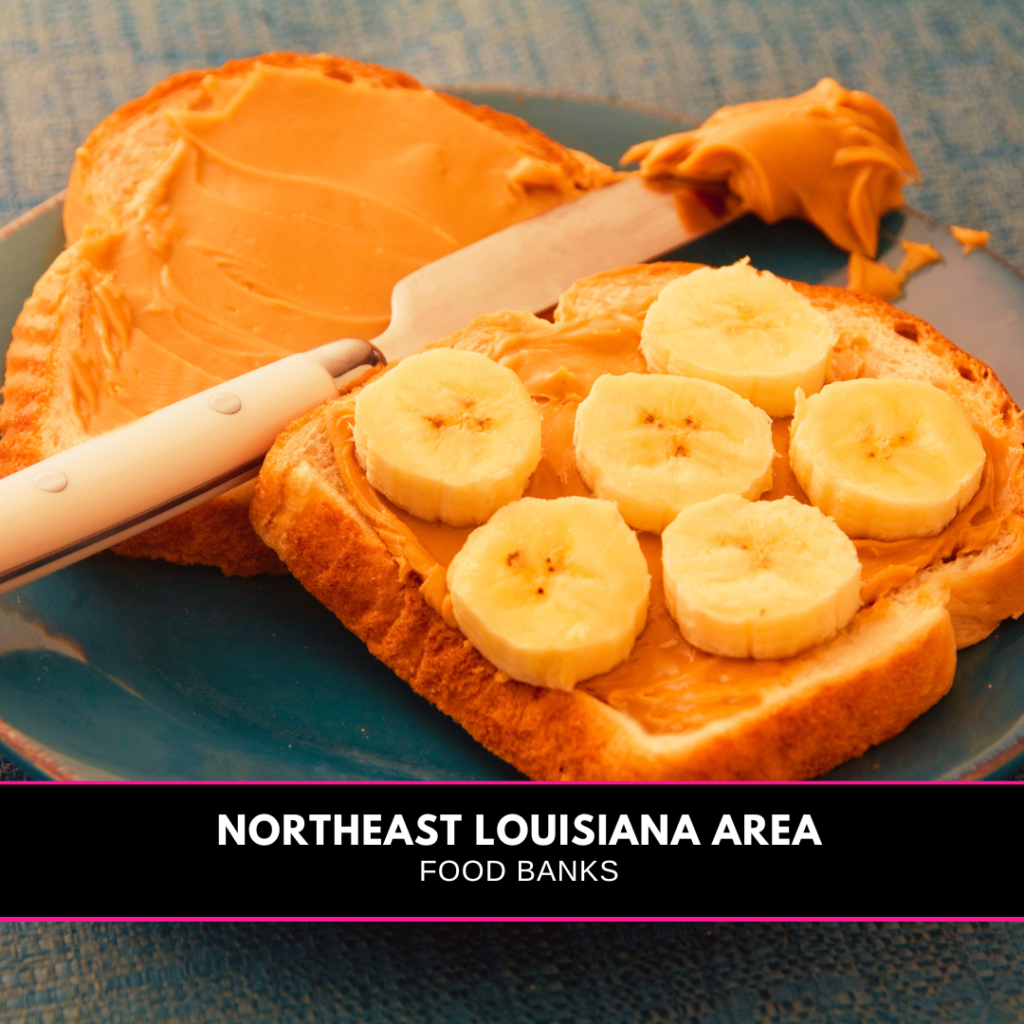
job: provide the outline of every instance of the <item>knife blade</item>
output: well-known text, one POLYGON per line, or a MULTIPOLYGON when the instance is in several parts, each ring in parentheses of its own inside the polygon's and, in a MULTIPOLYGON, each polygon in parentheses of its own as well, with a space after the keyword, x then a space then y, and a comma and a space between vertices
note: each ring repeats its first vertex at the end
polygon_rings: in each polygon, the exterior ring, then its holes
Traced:
POLYGON ((130 424, 88 440, 0 480, 0 594, 113 545, 200 504, 254 477, 278 434, 296 417, 339 394, 339 386, 359 367, 404 357, 468 324, 476 316, 506 308, 539 312, 551 307, 573 281, 599 271, 655 258, 733 219, 727 215, 699 231, 687 230, 679 218, 674 191, 633 176, 482 239, 411 273, 394 286, 390 326, 373 343, 347 338, 283 359, 151 413, 130 424))

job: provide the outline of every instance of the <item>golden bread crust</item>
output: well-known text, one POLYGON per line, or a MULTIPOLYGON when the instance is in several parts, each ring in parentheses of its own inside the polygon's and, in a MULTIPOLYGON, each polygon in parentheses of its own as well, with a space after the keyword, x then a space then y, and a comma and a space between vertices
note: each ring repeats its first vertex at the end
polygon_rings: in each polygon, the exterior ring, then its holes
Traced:
MULTIPOLYGON (((244 76, 259 64, 310 70, 347 82, 357 80, 385 89, 423 90, 425 86, 403 72, 328 54, 271 53, 232 61, 217 69, 184 71, 157 84, 153 89, 110 114, 91 133, 77 154, 64 203, 64 225, 69 247, 42 277, 15 325, 8 354, 3 406, 0 410, 0 476, 21 469, 85 439, 71 400, 69 354, 80 344, 89 297, 83 275, 70 272, 86 260, 77 243, 85 228, 116 228, 121 213, 174 140, 164 110, 202 103, 201 83, 209 75, 227 79, 244 76)), ((230 576, 286 571, 276 555, 254 534, 247 515, 248 488, 221 496, 114 548, 120 553, 140 557, 154 557, 184 564, 215 564, 230 576)), ((559 166, 579 189, 589 189, 602 183, 591 164, 518 118, 458 98, 439 94, 460 112, 515 139, 526 153, 559 166)))
POLYGON ((255 487, 255 481, 249 481, 203 504, 116 545, 113 551, 130 557, 162 559, 183 565, 210 564, 220 567, 226 574, 246 577, 263 573, 281 575, 289 571, 274 552, 254 535, 249 516, 249 507, 255 487))
POLYGON ((833 672, 809 678, 803 694, 769 714, 741 722, 727 732, 706 735, 701 742, 678 742, 672 737, 650 738, 624 716, 580 689, 569 692, 542 689, 508 679, 426 604, 415 580, 401 581, 393 557, 346 499, 307 463, 292 461, 319 433, 325 442, 323 406, 292 424, 275 445, 249 511, 259 530, 276 544, 291 572, 391 669, 494 753, 535 779, 789 779, 815 776, 896 734, 949 690, 955 670, 955 643, 943 593, 938 589, 915 596, 922 614, 912 616, 894 600, 877 603, 871 622, 861 624, 860 642, 873 646, 890 630, 900 630, 897 642, 889 644, 884 657, 865 656, 852 668, 845 660, 833 672))
MULTIPOLYGON (((401 573, 394 557, 349 497, 337 469, 328 429, 338 404, 329 402, 289 425, 267 457, 250 511, 256 529, 305 587, 366 642, 371 652, 487 747, 532 777, 550 779, 780 779, 812 777, 895 735, 948 691, 956 668, 956 648, 986 636, 1002 618, 1024 612, 1024 482, 1019 459, 999 541, 991 550, 932 566, 865 609, 835 639, 794 659, 793 681, 778 698, 683 736, 649 734, 634 720, 580 689, 569 692, 539 689, 506 678, 424 602, 417 577, 401 573)), ((1024 437, 1021 414, 989 369, 951 344, 927 324, 881 302, 839 289, 796 285, 818 305, 876 326, 877 361, 911 359, 919 345, 929 354, 912 369, 949 387, 963 381, 965 405, 1019 447, 1024 437)), ((629 313, 641 317, 663 285, 693 265, 658 264, 599 274, 573 285, 555 311, 558 321, 616 311, 617 278, 629 313)), ((493 324, 515 326, 515 316, 498 314, 493 324)), ((470 330, 488 329, 485 317, 470 330)))

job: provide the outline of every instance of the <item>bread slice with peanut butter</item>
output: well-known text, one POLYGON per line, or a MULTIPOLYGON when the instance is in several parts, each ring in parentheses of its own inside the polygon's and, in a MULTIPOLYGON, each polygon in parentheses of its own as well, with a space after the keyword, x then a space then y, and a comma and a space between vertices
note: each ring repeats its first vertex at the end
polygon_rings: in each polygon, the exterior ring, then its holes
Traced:
MULTIPOLYGON (((761 661, 711 656, 688 645, 666 611, 656 535, 639 535, 652 575, 650 616, 629 660, 611 672, 585 680, 568 693, 516 682, 485 659, 458 630, 446 601, 445 568, 461 541, 456 531, 418 523, 373 492, 352 453, 353 393, 329 402, 294 422, 278 439, 261 472, 250 513, 257 531, 305 587, 366 642, 372 653, 494 752, 536 779, 777 779, 813 777, 895 735, 948 691, 956 668, 956 650, 981 640, 1003 619, 1024 612, 1024 418, 993 373, 915 316, 842 289, 794 284, 836 326, 840 339, 830 358, 827 380, 889 376, 928 381, 957 400, 986 443, 986 494, 927 544, 864 554, 865 604, 838 635, 791 658, 761 661)), ((527 494, 585 493, 571 454, 575 410, 600 372, 644 371, 637 347, 645 312, 666 284, 696 267, 664 263, 624 268, 580 280, 564 294, 552 324, 521 312, 485 316, 439 344, 482 352, 515 369, 537 401, 544 417, 544 453, 527 494)), ((777 473, 769 498, 797 493, 785 458, 789 422, 776 420, 777 473)))
MULTIPOLYGON (((610 169, 553 141, 521 120, 432 91, 400 72, 334 56, 274 53, 173 76, 104 119, 79 150, 65 199, 64 218, 68 247, 38 283, 14 329, 0 414, 0 473, 10 473, 107 429, 285 355, 344 336, 375 337, 387 325, 391 287, 398 279, 428 261, 614 179, 610 169)), ((120 553, 215 565, 234 575, 283 570, 278 558, 253 534, 247 512, 253 484, 248 484, 118 546, 120 553)))

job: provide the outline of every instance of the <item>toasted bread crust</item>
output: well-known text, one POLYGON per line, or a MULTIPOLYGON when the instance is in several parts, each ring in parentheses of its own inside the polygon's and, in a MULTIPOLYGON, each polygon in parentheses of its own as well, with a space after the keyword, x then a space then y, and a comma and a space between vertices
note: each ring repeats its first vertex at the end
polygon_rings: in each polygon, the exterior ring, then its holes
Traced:
POLYGON ((845 662, 830 674, 826 658, 822 678, 811 679, 800 697, 702 742, 678 742, 672 737, 648 737, 624 716, 583 691, 546 690, 508 679, 426 604, 415 581, 400 582, 394 558, 345 498, 307 463, 292 461, 309 444, 326 443, 321 407, 292 425, 280 438, 269 458, 275 460, 260 479, 250 512, 259 530, 275 543, 290 571, 385 663, 418 692, 465 727, 481 744, 535 779, 792 779, 817 775, 896 734, 949 690, 955 671, 955 642, 941 587, 919 596, 920 614, 910 615, 894 601, 879 602, 862 641, 875 646, 888 629, 898 631, 883 657, 864 656, 854 667, 845 662))
MULTIPOLYGON (((232 61, 220 68, 185 71, 165 79, 147 93, 111 113, 91 133, 77 154, 64 203, 65 232, 69 247, 38 282, 12 332, 0 419, 0 476, 21 469, 85 439, 74 413, 69 387, 68 355, 79 341, 89 294, 71 270, 82 257, 75 246, 85 227, 114 228, 120 214, 172 140, 171 128, 162 112, 201 101, 201 82, 209 75, 224 78, 242 77, 259 64, 316 71, 346 82, 357 80, 386 89, 424 90, 425 86, 403 72, 328 54, 270 53, 232 61)), ((209 502, 116 547, 117 552, 138 557, 154 557, 185 564, 215 564, 230 576, 286 571, 276 555, 253 532, 246 509, 250 490, 239 489, 209 502)), ((598 185, 592 166, 521 119, 441 93, 442 99, 469 117, 516 139, 526 153, 557 165, 583 190, 598 185)))
MULTIPOLYGON (((507 679, 424 602, 416 579, 401 578, 394 557, 349 499, 336 468, 326 426, 334 405, 327 403, 291 424, 268 455, 250 511, 254 525, 302 584, 366 642, 371 652, 487 747, 532 777, 551 779, 780 779, 812 777, 897 734, 950 689, 956 667, 956 648, 986 636, 1002 618, 1024 612, 1024 480, 1019 459, 998 545, 988 551, 932 566, 861 612, 840 636, 804 655, 785 696, 686 736, 647 734, 636 722, 579 689, 568 693, 541 689, 507 679)), ((878 301, 839 289, 796 285, 818 305, 870 321, 894 343, 894 351, 877 356, 910 358, 918 345, 931 353, 916 370, 952 375, 971 391, 960 399, 1018 447, 1024 437, 1021 414, 989 369, 951 344, 926 323, 878 301)), ((642 316, 664 283, 693 266, 661 264, 596 275, 572 286, 557 308, 559 321, 618 309, 617 294, 632 315, 642 316)))
POLYGON ((254 534, 249 516, 249 506, 255 487, 255 481, 249 481, 218 497, 123 542, 112 548, 116 553, 132 557, 162 559, 183 565, 210 564, 221 567, 226 574, 246 577, 263 573, 281 575, 288 571, 277 555, 254 534))

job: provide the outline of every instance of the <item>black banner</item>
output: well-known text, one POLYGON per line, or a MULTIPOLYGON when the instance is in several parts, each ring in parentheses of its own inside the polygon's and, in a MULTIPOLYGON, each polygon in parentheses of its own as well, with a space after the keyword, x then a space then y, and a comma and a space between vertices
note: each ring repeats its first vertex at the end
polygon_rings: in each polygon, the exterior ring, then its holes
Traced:
POLYGON ((175 785, 31 784, 4 786, 0 796, 7 847, 29 866, 55 856, 62 870, 26 875, 24 884, 3 887, 0 917, 581 917, 585 918, 828 917, 1004 917, 1024 915, 1024 898, 1007 885, 1005 870, 996 870, 1018 843, 1016 816, 1007 813, 1013 784, 842 785, 708 784, 424 784, 175 785))

